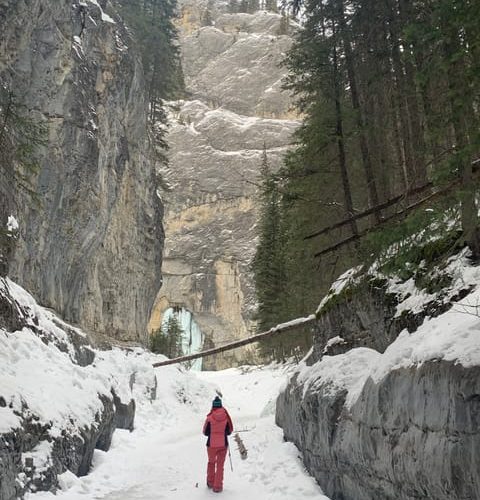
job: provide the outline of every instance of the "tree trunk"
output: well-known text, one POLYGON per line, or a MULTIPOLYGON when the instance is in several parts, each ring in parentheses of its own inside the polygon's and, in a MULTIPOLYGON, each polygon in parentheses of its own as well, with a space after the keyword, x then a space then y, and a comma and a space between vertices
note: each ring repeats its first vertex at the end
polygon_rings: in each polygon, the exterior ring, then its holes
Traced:
MULTIPOLYGON (((367 139, 365 132, 365 122, 362 108, 361 108, 353 59, 351 40, 348 27, 345 19, 344 6, 343 0, 339 0, 339 23, 345 54, 345 59, 352 103, 359 132, 359 137, 362 160, 371 206, 379 206, 379 198, 370 154, 367 139)), ((381 220, 381 213, 375 212, 374 216, 377 223, 381 220)))
POLYGON ((399 36, 395 27, 398 23, 393 18, 390 23, 390 35, 392 42, 391 52, 395 86, 395 101, 398 119, 398 125, 401 141, 405 181, 407 187, 406 192, 415 187, 414 151, 412 149, 411 133, 408 121, 408 108, 405 97, 407 92, 405 81, 404 71, 401 59, 399 36))
MULTIPOLYGON (((413 187, 425 184, 427 177, 425 155, 425 150, 424 131, 418 98, 417 87, 415 81, 415 68, 412 63, 409 53, 410 49, 403 39, 399 42, 403 45, 404 74, 405 86, 404 86, 408 116, 409 130, 413 153, 411 166, 412 170, 411 174, 413 178, 413 187)), ((399 0, 399 20, 402 32, 413 19, 410 0, 399 0)))
MULTIPOLYGON (((333 24, 334 37, 333 58, 333 79, 335 102, 336 134, 340 169, 343 190, 344 192, 345 207, 349 216, 353 218, 354 212, 351 189, 347 168, 343 128, 343 121, 341 99, 340 79, 336 39, 336 28, 333 24)), ((351 230, 354 235, 358 234, 358 229, 356 221, 352 220, 350 223, 351 230)))
POLYGON ((289 331, 294 331, 304 327, 316 321, 316 315, 312 313, 312 315, 294 320, 287 323, 280 324, 272 328, 265 332, 230 343, 223 346, 214 348, 201 352, 159 362, 153 363, 152 367, 158 367, 176 364, 197 359, 227 351, 264 340, 277 334, 289 331))

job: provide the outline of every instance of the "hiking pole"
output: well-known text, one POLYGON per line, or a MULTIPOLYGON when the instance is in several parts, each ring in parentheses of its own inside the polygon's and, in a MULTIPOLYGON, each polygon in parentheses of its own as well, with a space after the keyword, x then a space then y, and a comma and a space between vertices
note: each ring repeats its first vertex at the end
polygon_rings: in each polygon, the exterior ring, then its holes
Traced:
POLYGON ((230 447, 228 447, 228 452, 231 468, 232 473, 233 471, 233 467, 231 455, 230 451, 230 447))

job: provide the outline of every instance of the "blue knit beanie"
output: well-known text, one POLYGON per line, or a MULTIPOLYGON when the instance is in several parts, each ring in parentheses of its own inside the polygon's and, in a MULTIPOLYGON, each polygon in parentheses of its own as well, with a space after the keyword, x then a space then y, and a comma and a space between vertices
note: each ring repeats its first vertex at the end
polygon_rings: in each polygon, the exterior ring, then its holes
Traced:
POLYGON ((214 408, 220 408, 222 407, 222 403, 221 399, 217 396, 213 399, 212 406, 214 408))

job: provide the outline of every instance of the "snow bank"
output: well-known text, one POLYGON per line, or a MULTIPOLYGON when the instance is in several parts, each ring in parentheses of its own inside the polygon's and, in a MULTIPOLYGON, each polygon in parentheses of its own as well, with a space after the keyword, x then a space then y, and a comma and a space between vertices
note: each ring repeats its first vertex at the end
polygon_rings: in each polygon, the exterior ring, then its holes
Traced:
MULTIPOLYGON (((480 365, 480 267, 472 266, 467 258, 467 250, 449 259, 441 273, 450 276, 452 281, 449 287, 443 288, 436 294, 430 293, 416 287, 413 279, 402 282, 398 280, 387 280, 387 293, 395 295, 399 303, 396 309, 396 317, 405 312, 420 313, 432 302, 444 303, 451 302, 452 306, 448 311, 434 318, 427 317, 421 326, 413 333, 403 330, 383 354, 368 348, 355 348, 343 354, 332 356, 325 355, 316 363, 311 366, 301 363, 296 371, 299 383, 303 384, 303 392, 321 390, 328 394, 333 394, 341 390, 347 390, 346 406, 351 406, 358 398, 367 379, 371 378, 378 383, 393 370, 415 366, 430 361, 447 361, 470 367, 480 365), (458 302, 456 298, 461 290, 472 290, 465 298, 458 302)), ((360 268, 355 268, 346 272, 337 280, 319 306, 318 312, 328 300, 339 293, 348 285, 354 285, 358 282, 360 268)), ((342 341, 340 336, 329 340, 329 345, 342 341)))
POLYGON ((480 271, 478 267, 472 266, 468 258, 469 250, 465 249, 458 254, 451 257, 446 263, 445 269, 437 269, 430 273, 431 278, 442 276, 449 276, 452 280, 451 285, 443 287, 437 293, 429 293, 424 289, 418 287, 413 278, 405 281, 398 279, 387 278, 377 271, 372 274, 376 277, 383 278, 387 280, 387 292, 397 296, 398 303, 396 311, 396 317, 400 316, 403 312, 409 311, 415 313, 421 312, 430 303, 434 301, 438 302, 447 303, 451 302, 460 291, 469 289, 473 291, 478 285, 480 281, 480 271))
POLYGON ((339 277, 335 281, 332 285, 329 291, 322 300, 317 308, 316 312, 317 316, 321 311, 325 304, 335 296, 340 294, 343 290, 349 286, 355 285, 359 280, 359 275, 364 266, 360 265, 360 266, 355 267, 348 270, 339 277))
POLYGON ((96 373, 91 366, 83 367, 73 364, 69 356, 51 344, 47 345, 31 330, 25 328, 18 332, 10 333, 0 330, 0 393, 10 407, 21 416, 25 404, 29 411, 38 418, 40 423, 52 425, 50 436, 59 436, 64 429, 74 433, 80 427, 90 425, 95 419, 96 414, 104 407, 97 395, 109 396, 110 388, 108 378, 101 373, 96 373))
POLYGON ((110 398, 112 387, 123 403, 128 403, 134 395, 130 377, 135 374, 137 396, 145 392, 147 387, 153 385, 154 377, 150 356, 141 349, 136 349, 129 352, 117 348, 107 351, 96 351, 95 361, 88 366, 80 366, 75 361, 75 349, 65 328, 69 329, 82 337, 86 336, 81 330, 68 326, 51 312, 38 305, 30 294, 8 279, 0 281, 0 291, 8 290, 11 296, 20 307, 21 314, 28 325, 18 332, 10 332, 0 329, 0 393, 11 410, 21 415, 25 406, 38 418, 39 423, 52 425, 49 431, 51 436, 58 436, 62 431, 77 432, 80 427, 91 425, 99 411, 104 407, 99 395, 110 398))
POLYGON ((330 348, 337 345, 341 345, 345 344, 345 340, 340 336, 338 336, 338 335, 334 337, 329 339, 325 345, 324 350, 323 348, 323 353, 326 354, 330 348))
POLYGON ((447 312, 435 318, 427 318, 421 326, 414 332, 409 334, 405 329, 387 349, 380 359, 379 365, 372 369, 371 375, 374 380, 378 381, 393 370, 421 364, 427 361, 450 361, 468 367, 480 365, 480 312, 475 310, 480 303, 480 289, 477 289, 447 312))
POLYGON ((371 374, 371 369, 379 360, 382 355, 373 349, 363 348, 352 349, 347 353, 335 356, 324 356, 322 360, 309 367, 302 361, 299 366, 297 382, 303 385, 303 396, 309 391, 315 391, 321 388, 325 394, 333 396, 344 389, 348 392, 346 404, 350 405, 354 403, 360 394, 366 380, 371 374))
POLYGON ((0 406, 0 434, 9 432, 21 426, 21 421, 18 415, 14 414, 13 409, 8 407, 6 408, 0 406))
POLYGON ((16 304, 19 316, 27 325, 27 329, 32 332, 42 333, 42 334, 58 343, 64 344, 72 361, 75 357, 75 350, 70 341, 70 337, 65 330, 69 330, 82 337, 86 337, 84 333, 79 329, 67 324, 52 312, 38 305, 33 297, 25 290, 7 278, 0 280, 0 294, 3 293, 10 302, 10 296, 16 304))
MULTIPOLYGON (((67 325, 53 313, 38 305, 31 295, 11 280, 1 278, 0 283, 0 299, 10 307, 12 315, 18 317, 19 330, 13 332, 0 327, 0 453, 3 446, 9 446, 2 439, 2 434, 14 432, 18 437, 27 432, 32 435, 20 449, 11 452, 22 453, 19 462, 10 457, 12 472, 16 474, 21 484, 29 486, 21 466, 32 459, 36 472, 30 479, 43 481, 49 474, 43 472, 50 468, 57 469, 60 458, 53 456, 57 440, 79 438, 76 442, 85 443, 87 429, 93 429, 89 435, 94 441, 91 446, 95 446, 96 435, 104 425, 110 426, 112 432, 116 425, 107 414, 108 421, 102 422, 107 400, 111 408, 122 404, 128 406, 132 399, 150 401, 157 382, 151 363, 159 358, 139 348, 127 350, 116 348, 106 351, 98 351, 89 346, 85 334, 80 330, 67 325), (89 362, 79 362, 78 354, 83 347, 90 351, 89 362), (114 399, 113 391, 120 401, 114 399)), ((68 460, 74 462, 70 449, 68 460)), ((45 487, 55 487, 49 484, 45 487)))
POLYGON ((428 303, 435 301, 440 301, 444 303, 450 302, 461 290, 469 289, 473 289, 479 284, 480 272, 476 266, 471 266, 467 258, 468 250, 466 249, 456 255, 450 258, 447 263, 445 269, 434 272, 432 276, 439 275, 451 276, 452 280, 451 285, 436 293, 429 293, 425 290, 417 287, 413 278, 406 281, 391 279, 388 280, 388 292, 396 295, 399 299, 399 303, 396 310, 396 317, 400 316, 404 311, 409 311, 413 313, 417 313, 422 311, 428 303))

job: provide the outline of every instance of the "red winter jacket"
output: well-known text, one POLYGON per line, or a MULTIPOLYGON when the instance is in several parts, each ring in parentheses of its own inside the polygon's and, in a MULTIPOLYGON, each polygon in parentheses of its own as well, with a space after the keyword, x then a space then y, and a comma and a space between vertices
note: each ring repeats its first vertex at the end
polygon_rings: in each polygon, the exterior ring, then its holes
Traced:
POLYGON ((233 430, 233 423, 228 413, 225 408, 222 407, 218 408, 213 408, 207 416, 203 428, 203 434, 208 436, 207 445, 213 448, 228 447, 228 443, 227 436, 231 434, 233 430))

